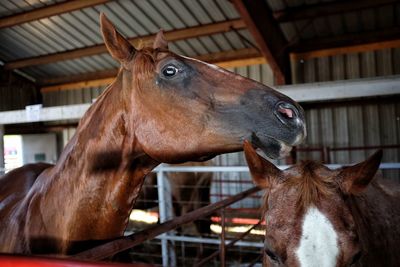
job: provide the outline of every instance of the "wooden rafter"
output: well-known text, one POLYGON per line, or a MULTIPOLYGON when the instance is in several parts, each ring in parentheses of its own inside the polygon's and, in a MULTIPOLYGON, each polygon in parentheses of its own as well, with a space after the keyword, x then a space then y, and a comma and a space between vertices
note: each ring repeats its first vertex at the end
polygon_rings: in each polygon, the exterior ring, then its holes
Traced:
POLYGON ((276 20, 280 22, 285 22, 306 19, 311 19, 317 17, 321 17, 336 14, 340 14, 365 9, 371 8, 375 8, 386 5, 397 3, 399 3, 399 0, 357 0, 355 1, 344 1, 322 2, 321 3, 290 8, 274 12, 273 15, 276 20))
POLYGON ((342 47, 328 48, 310 51, 309 52, 291 53, 290 57, 293 61, 302 60, 306 60, 316 58, 334 56, 342 54, 356 53, 373 51, 378 50, 393 48, 400 48, 400 39, 395 40, 385 41, 362 44, 346 46, 342 47))
POLYGON ((72 90, 86 88, 94 87, 98 87, 110 84, 114 81, 115 77, 111 77, 107 78, 103 78, 92 80, 77 82, 75 82, 45 87, 41 88, 41 92, 43 93, 54 92, 52 91, 72 90))
POLYGON ((75 0, 71 1, 68 1, 54 4, 25 12, 5 17, 0 18, 0 29, 3 28, 10 27, 24 23, 64 13, 88 7, 106 3, 111 0, 75 0))
POLYGON ((224 68, 229 68, 247 66, 257 62, 257 64, 262 64, 267 62, 265 60, 262 56, 258 50, 254 48, 245 48, 243 49, 226 51, 208 54, 202 55, 194 57, 202 61, 214 64, 224 68))
MULTIPOLYGON (((4 69, 9 70, 44 64, 48 64, 60 61, 99 54, 108 52, 104 44, 97 45, 51 54, 27 58, 8 62, 4 65, 4 69)), ((165 34, 166 40, 173 41, 209 35, 218 33, 227 32, 233 29, 237 30, 245 28, 245 24, 242 20, 238 19, 236 20, 232 20, 210 24, 192 27, 184 29, 168 31, 165 34)), ((129 41, 136 47, 140 41, 146 43, 152 41, 155 35, 148 35, 135 38, 130 38, 129 41)))
POLYGON ((332 37, 318 38, 306 40, 303 40, 299 43, 294 45, 289 48, 290 52, 296 54, 304 56, 311 53, 321 56, 331 56, 337 53, 345 53, 347 48, 349 52, 360 52, 380 49, 379 48, 380 44, 382 50, 385 46, 392 47, 397 44, 396 40, 399 40, 400 32, 400 28, 385 29, 387 30, 372 31, 360 33, 353 33, 332 37), (322 53, 321 51, 327 51, 322 53))
POLYGON ((110 69, 106 70, 92 72, 65 76, 51 77, 43 79, 37 81, 37 84, 41 85, 46 87, 56 85, 70 83, 76 83, 90 81, 92 80, 105 79, 116 76, 118 72, 118 69, 110 69))
MULTIPOLYGON (((111 69, 111 70, 89 73, 78 75, 64 77, 53 78, 40 81, 43 86, 40 92, 44 93, 53 91, 66 90, 79 89, 83 88, 101 86, 109 84, 112 82, 118 71, 118 69, 111 69), (48 85, 50 84, 56 84, 54 85, 48 85)), ((218 65, 225 68, 232 67, 237 67, 255 64, 261 64, 266 63, 265 59, 259 53, 256 49, 252 48, 244 48, 246 49, 228 51, 198 56, 197 59, 218 65)))
POLYGON ((289 57, 285 50, 288 44, 288 43, 281 30, 277 21, 273 17, 272 12, 268 6, 266 1, 262 0, 233 0, 234 5, 247 25, 248 29, 254 38, 262 54, 268 62, 275 76, 277 84, 284 84, 290 81, 290 70, 289 57))

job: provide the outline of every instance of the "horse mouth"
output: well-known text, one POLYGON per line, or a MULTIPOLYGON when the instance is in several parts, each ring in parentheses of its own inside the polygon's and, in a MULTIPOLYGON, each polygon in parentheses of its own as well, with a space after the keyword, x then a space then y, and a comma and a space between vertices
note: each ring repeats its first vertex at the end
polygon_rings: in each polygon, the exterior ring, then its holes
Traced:
POLYGON ((293 146, 275 138, 269 136, 262 139, 258 138, 257 136, 253 135, 251 139, 251 143, 256 150, 261 156, 266 157, 272 159, 277 159, 282 158, 288 156, 291 151, 293 147, 293 146))

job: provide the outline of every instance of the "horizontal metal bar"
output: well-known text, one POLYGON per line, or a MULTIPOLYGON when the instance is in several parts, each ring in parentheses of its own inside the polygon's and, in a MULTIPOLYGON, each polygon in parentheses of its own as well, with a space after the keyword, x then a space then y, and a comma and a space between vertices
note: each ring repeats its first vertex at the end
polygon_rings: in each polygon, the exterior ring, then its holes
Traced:
POLYGON ((375 146, 363 146, 345 147, 329 147, 327 148, 331 151, 345 151, 362 150, 381 149, 395 149, 400 148, 400 145, 379 145, 375 146))
POLYGON ((368 78, 340 81, 312 83, 282 86, 278 86, 277 90, 289 96, 297 102, 308 102, 321 101, 336 100, 354 98, 378 96, 400 94, 400 89, 399 85, 400 79, 400 75, 393 75, 395 76, 390 76, 375 78, 368 78))
POLYGON ((161 171, 166 172, 249 172, 249 168, 246 166, 170 166, 165 164, 161 164, 152 171, 155 172, 161 171))
MULTIPOLYGON (((248 166, 171 166, 162 164, 153 170, 153 172, 163 171, 164 172, 249 172, 248 166)), ((381 163, 379 169, 400 169, 400 163, 396 162, 388 163, 381 163)), ((352 164, 324 164, 327 168, 336 169, 344 166, 348 166, 352 164)), ((280 165, 276 166, 282 170, 283 170, 293 165, 280 165)))
MULTIPOLYGON (((156 239, 164 239, 174 241, 178 241, 194 243, 212 244, 216 244, 218 245, 222 242, 218 239, 209 238, 205 238, 199 237, 200 238, 185 236, 165 235, 161 235, 156 237, 156 239)), ((234 244, 235 246, 254 247, 262 247, 265 245, 261 242, 259 243, 257 242, 239 241, 234 244)), ((227 245, 230 241, 231 240, 226 240, 225 242, 227 245)))
POLYGON ((79 120, 90 106, 90 104, 79 104, 73 105, 50 107, 47 107, 36 110, 34 115, 30 114, 28 110, 22 110, 8 111, 0 112, 0 124, 15 124, 19 123, 40 122, 48 121, 69 120, 79 120))
MULTIPOLYGON (((381 163, 379 167, 379 169, 400 169, 400 163, 381 163)), ((335 169, 340 168, 344 166, 349 166, 353 164, 328 164, 324 166, 327 166, 328 168, 335 169)))

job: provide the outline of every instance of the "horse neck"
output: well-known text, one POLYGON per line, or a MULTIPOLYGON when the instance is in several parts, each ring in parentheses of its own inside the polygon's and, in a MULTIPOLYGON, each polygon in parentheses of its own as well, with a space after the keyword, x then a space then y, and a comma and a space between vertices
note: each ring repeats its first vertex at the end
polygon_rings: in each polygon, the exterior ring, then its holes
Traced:
POLYGON ((121 74, 114 83, 104 92, 83 117, 74 136, 66 147, 59 161, 50 173, 51 182, 47 182, 48 187, 46 204, 50 214, 63 214, 60 225, 54 227, 54 232, 59 231, 63 240, 74 240, 105 239, 114 238, 122 234, 128 221, 130 211, 138 194, 144 178, 158 163, 142 152, 136 141, 133 124, 134 120, 128 117, 132 110, 128 110, 130 100, 123 97, 123 81, 121 74))
POLYGON ((348 203, 356 224, 363 250, 368 253, 363 258, 364 262, 362 266, 396 266, 390 264, 400 259, 397 251, 400 245, 400 214, 400 189, 398 185, 389 185, 384 179, 375 179, 361 195, 355 196, 350 196, 348 203), (397 256, 397 259, 392 258, 397 256))

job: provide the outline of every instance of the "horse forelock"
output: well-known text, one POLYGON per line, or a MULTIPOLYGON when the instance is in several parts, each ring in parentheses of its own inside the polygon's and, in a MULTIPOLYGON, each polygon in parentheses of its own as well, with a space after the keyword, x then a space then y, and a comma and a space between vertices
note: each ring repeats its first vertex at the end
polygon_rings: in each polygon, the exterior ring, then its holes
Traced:
POLYGON ((133 65, 133 72, 135 73, 139 73, 146 72, 150 70, 154 69, 155 57, 153 50, 149 48, 144 48, 144 49, 137 51, 134 58, 133 65))
POLYGON ((321 165, 312 161, 302 161, 299 168, 300 172, 298 176, 297 175, 285 181, 285 184, 288 188, 295 187, 298 193, 296 206, 298 211, 303 211, 312 205, 317 205, 321 198, 329 196, 335 193, 337 187, 335 182, 332 176, 328 175, 322 175, 318 173, 321 169, 321 165))
MULTIPOLYGON (((296 174, 285 178, 281 183, 281 188, 285 191, 285 195, 296 194, 296 212, 302 212, 312 205, 318 206, 319 201, 323 198, 331 195, 336 192, 337 185, 332 175, 320 175, 321 165, 312 161, 305 160, 301 162, 296 168, 296 174)), ((262 210, 264 215, 268 208, 268 199, 271 193, 269 189, 264 195, 262 210)))

